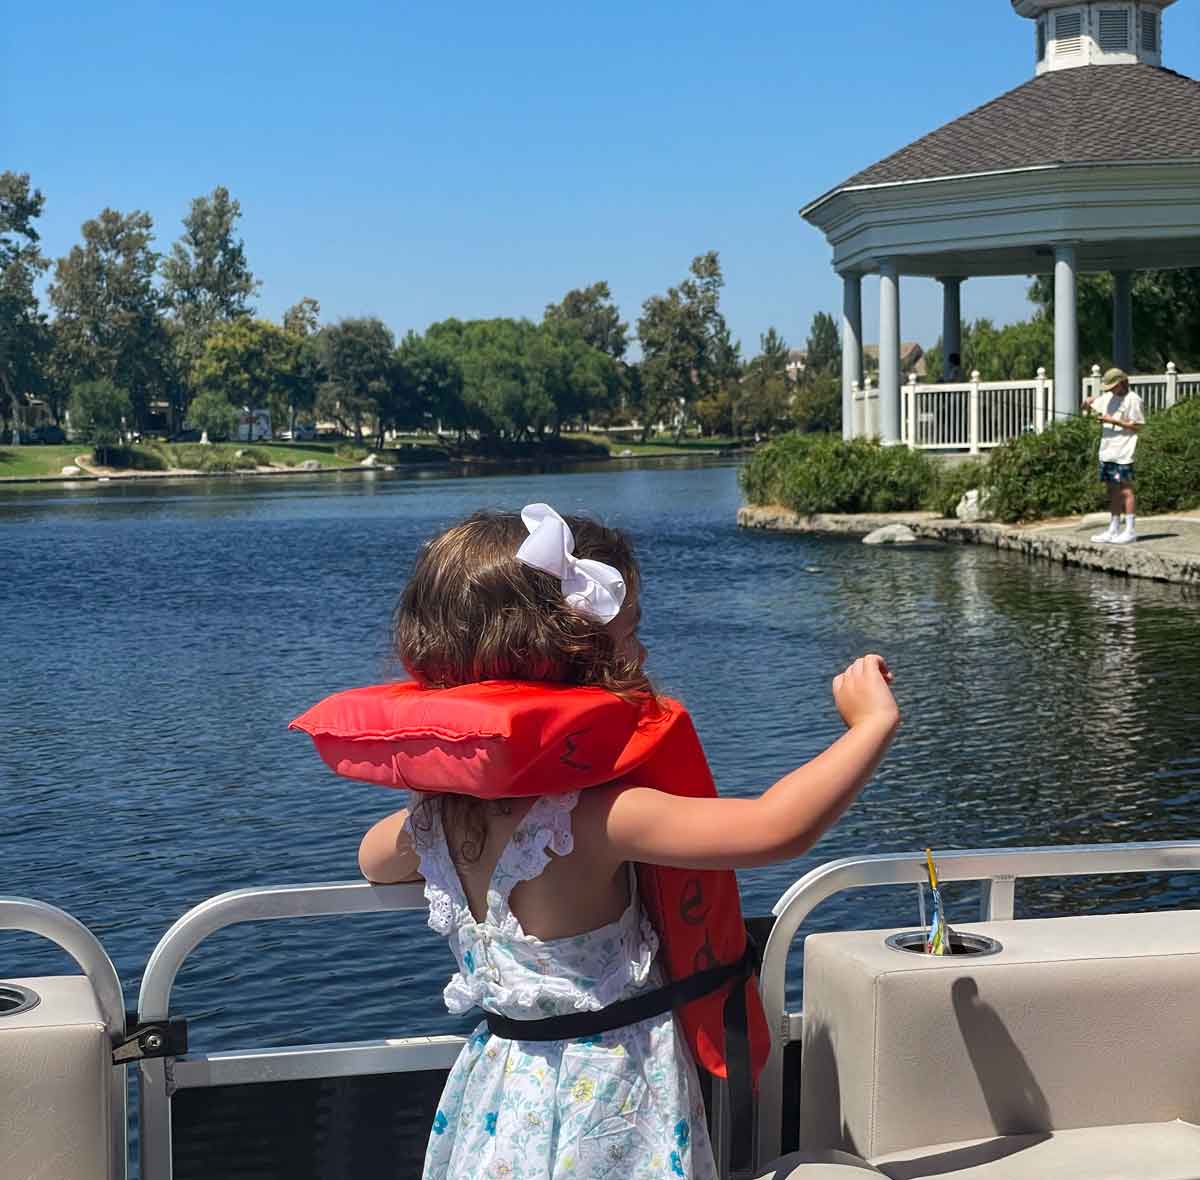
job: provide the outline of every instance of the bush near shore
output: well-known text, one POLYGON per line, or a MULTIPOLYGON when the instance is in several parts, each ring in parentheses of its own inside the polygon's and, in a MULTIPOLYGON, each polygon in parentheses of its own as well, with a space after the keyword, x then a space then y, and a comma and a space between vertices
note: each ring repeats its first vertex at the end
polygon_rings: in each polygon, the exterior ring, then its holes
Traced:
POLYGON ((831 434, 787 434, 758 449, 739 474, 741 485, 751 504, 780 504, 801 514, 903 511, 921 507, 935 479, 934 463, 923 453, 903 447, 884 447, 874 440, 860 439, 846 440, 831 434))
MULTIPOLYGON (((741 487, 751 504, 778 504, 804 514, 931 510, 951 518, 962 495, 973 487, 983 490, 989 515, 1007 523, 1090 513, 1107 507, 1107 493, 1098 480, 1099 422, 1078 416, 1055 424, 1039 434, 1023 435, 995 449, 988 459, 952 465, 941 464, 901 446, 883 447, 875 440, 844 440, 832 435, 785 435, 757 451, 740 473, 741 487)), ((1151 416, 1140 435, 1136 463, 1137 510, 1143 515, 1200 507, 1200 401, 1198 397, 1151 416)))

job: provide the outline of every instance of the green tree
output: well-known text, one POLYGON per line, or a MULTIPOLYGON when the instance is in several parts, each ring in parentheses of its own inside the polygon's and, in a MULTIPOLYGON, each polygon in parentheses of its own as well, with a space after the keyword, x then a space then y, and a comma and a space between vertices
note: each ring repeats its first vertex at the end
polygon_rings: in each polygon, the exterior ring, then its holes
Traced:
POLYGON ((290 431, 294 438, 298 414, 311 414, 315 410, 318 390, 324 378, 321 367, 320 352, 317 336, 320 330, 320 305, 316 299, 306 296, 286 310, 282 318, 283 328, 299 343, 295 365, 287 378, 287 400, 290 431))
POLYGON ((790 406, 790 414, 797 430, 806 433, 829 432, 840 436, 842 429, 842 400, 840 375, 828 372, 810 373, 806 372, 801 381, 796 384, 790 406))
MULTIPOLYGON (((1054 352, 1054 330, 1052 321, 1039 313, 1029 320, 997 328, 990 319, 984 318, 965 324, 962 331, 961 354, 964 377, 977 370, 985 381, 1019 380, 1032 379, 1040 366, 1052 371, 1054 352)), ((944 371, 943 347, 940 343, 925 354, 927 380, 938 381, 944 371)))
POLYGON ((643 352, 641 367, 641 403, 637 408, 643 422, 644 438, 648 438, 657 420, 675 420, 677 437, 682 435, 689 407, 715 392, 737 369, 737 352, 720 309, 720 292, 724 282, 717 253, 712 251, 693 259, 688 278, 662 295, 654 295, 645 301, 637 329, 643 352))
POLYGON ((70 381, 106 380, 130 393, 134 422, 145 429, 151 400, 167 392, 168 371, 167 334, 161 314, 162 302, 154 282, 159 255, 152 249, 153 224, 149 214, 137 211, 125 215, 108 208, 82 226, 83 241, 56 263, 48 297, 57 314, 54 329, 70 381))
POLYGON ((276 427, 289 419, 304 342, 301 338, 267 321, 239 318, 219 325, 205 340, 191 374, 195 390, 219 392, 233 405, 252 409, 268 407, 276 427))
POLYGON ((577 325, 573 322, 549 318, 540 327, 531 342, 530 359, 536 380, 553 405, 551 427, 557 436, 565 422, 590 420, 592 415, 610 410, 616 402, 619 389, 619 375, 614 359, 588 342, 577 325))
POLYGON ((615 360, 623 359, 628 345, 628 324, 621 321, 619 311, 613 302, 608 284, 602 280, 588 287, 569 291, 560 303, 546 305, 544 320, 548 323, 562 323, 574 325, 586 343, 615 360))
POLYGON ((241 212, 240 204, 224 186, 217 186, 210 195, 195 198, 183 220, 184 232, 162 263, 163 291, 179 328, 176 340, 183 372, 190 375, 207 336, 218 324, 251 315, 250 301, 260 286, 248 267, 243 240, 235 235, 241 212))
POLYGON ((841 344, 839 331, 834 317, 830 313, 818 312, 813 317, 806 345, 806 369, 815 373, 830 373, 840 369, 841 359, 841 344))
POLYGON ((464 398, 464 380, 460 359, 462 351, 462 323, 456 320, 449 320, 431 326, 423 337, 412 332, 407 334, 398 351, 401 361, 413 380, 421 403, 438 428, 449 428, 456 431, 460 444, 473 423, 473 416, 464 398))
POLYGON ((465 323, 462 337, 463 347, 459 359, 462 368, 464 399, 482 432, 516 440, 544 431, 553 422, 554 404, 536 355, 538 328, 527 320, 496 318, 465 323))
POLYGON ((41 192, 31 187, 29 173, 0 172, 0 392, 5 416, 12 416, 13 443, 20 443, 20 407, 27 392, 39 386, 43 366, 49 351, 49 337, 35 292, 35 282, 48 266, 39 249, 39 236, 34 224, 43 210, 44 198, 41 192))
POLYGON ((326 377, 318 393, 318 405, 322 413, 334 418, 344 430, 353 429, 356 441, 361 442, 364 421, 369 416, 378 416, 380 399, 387 397, 392 371, 395 342, 392 333, 377 317, 345 319, 322 329, 317 339, 320 359, 326 377))
POLYGON ((202 432, 201 442, 205 444, 209 443, 209 434, 215 435, 218 439, 232 435, 237 428, 239 412, 223 393, 214 389, 206 389, 192 399, 188 408, 188 421, 202 432))
POLYGON ((285 311, 282 318, 282 326, 286 331, 302 337, 314 336, 320 329, 320 303, 314 298, 305 296, 285 311))
POLYGON ((769 433, 784 425, 789 417, 793 391, 787 373, 789 350, 786 342, 773 326, 760 336, 760 354, 750 361, 743 376, 732 391, 730 423, 731 432, 738 438, 745 431, 756 434, 769 433))
MULTIPOLYGON (((1132 282, 1133 368, 1144 372, 1161 373, 1172 360, 1182 369, 1200 368, 1200 269, 1137 271, 1132 282)), ((1086 374, 1094 363, 1106 368, 1112 361, 1112 311, 1113 281, 1110 274, 1083 274, 1078 279, 1077 296, 1081 369, 1086 374)), ((1028 294, 1041 313, 1040 318, 1053 324, 1054 282, 1049 275, 1036 278, 1028 294)))
POLYGON ((73 388, 70 401, 70 411, 73 428, 92 444, 95 456, 100 462, 107 462, 110 451, 122 443, 124 430, 134 408, 129 393, 106 379, 78 383, 73 388))

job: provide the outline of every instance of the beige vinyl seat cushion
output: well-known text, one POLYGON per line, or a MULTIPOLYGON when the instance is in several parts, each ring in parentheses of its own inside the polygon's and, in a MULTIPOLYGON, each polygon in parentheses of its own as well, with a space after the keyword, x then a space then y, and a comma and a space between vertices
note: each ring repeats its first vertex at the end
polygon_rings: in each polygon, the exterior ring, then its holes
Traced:
POLYGON ((1080 1180, 1200 1180, 1200 1127, 1179 1121, 1160 1123, 1097 1127, 1028 1135, 1011 1135, 898 1151, 868 1162, 841 1152, 797 1152, 779 1159, 762 1171, 758 1180, 866 1180, 872 1175, 897 1180, 1080 1180))
MULTIPOLYGON (((1180 1121, 1159 1123, 1092 1127, 1028 1135, 1013 1135, 904 1150, 875 1158, 870 1162, 891 1180, 1063 1180, 1200 1180, 1200 1127, 1180 1121)), ((801 1167, 795 1174, 797 1180, 821 1180, 801 1167)))

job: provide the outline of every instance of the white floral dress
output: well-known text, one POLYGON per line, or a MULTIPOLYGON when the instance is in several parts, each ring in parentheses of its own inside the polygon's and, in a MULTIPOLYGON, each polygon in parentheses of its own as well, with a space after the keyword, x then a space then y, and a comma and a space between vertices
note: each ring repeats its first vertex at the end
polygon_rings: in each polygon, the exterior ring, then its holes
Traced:
MULTIPOLYGON (((671 1013, 603 1034, 569 1041, 515 1042, 491 1035, 483 1022, 473 1032, 451 1071, 432 1128, 423 1171, 424 1180, 651 1180, 717 1180, 695 1065, 671 1013)), ((571 815, 579 793, 540 797, 522 820, 500 858, 489 886, 487 915, 478 923, 472 916, 434 808, 427 809, 432 824, 408 825, 420 858, 431 928, 447 937, 460 969, 443 992, 450 1013, 462 1014, 475 1007, 519 1020, 598 1009, 662 982, 655 962, 658 940, 634 893, 629 907, 617 922, 577 936, 545 942, 525 933, 507 903, 514 885, 537 876, 549 862, 551 852, 564 856, 572 851, 571 815)))

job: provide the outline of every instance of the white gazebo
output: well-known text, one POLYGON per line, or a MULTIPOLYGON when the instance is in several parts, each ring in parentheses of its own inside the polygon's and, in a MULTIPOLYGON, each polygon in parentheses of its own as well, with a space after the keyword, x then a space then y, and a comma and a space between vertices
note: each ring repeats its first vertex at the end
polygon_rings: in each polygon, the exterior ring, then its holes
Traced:
POLYGON ((1032 79, 856 174, 800 210, 803 217, 825 233, 844 283, 843 433, 877 433, 885 443, 912 442, 917 428, 911 402, 902 428, 900 345, 901 275, 935 277, 944 291, 944 355, 961 351, 960 287, 971 276, 1055 274, 1055 347, 1052 380, 1041 374, 1048 401, 1036 412, 1039 421, 1078 410, 1081 386, 1076 307, 1077 274, 1105 270, 1114 274, 1114 360, 1129 369, 1132 356, 1131 275, 1135 270, 1200 266, 1200 82, 1162 67, 1163 15, 1176 0, 1010 0, 1017 14, 1035 21, 1036 73, 1032 79), (880 358, 876 416, 870 429, 855 412, 856 389, 863 381, 861 312, 863 275, 880 277, 880 358))

